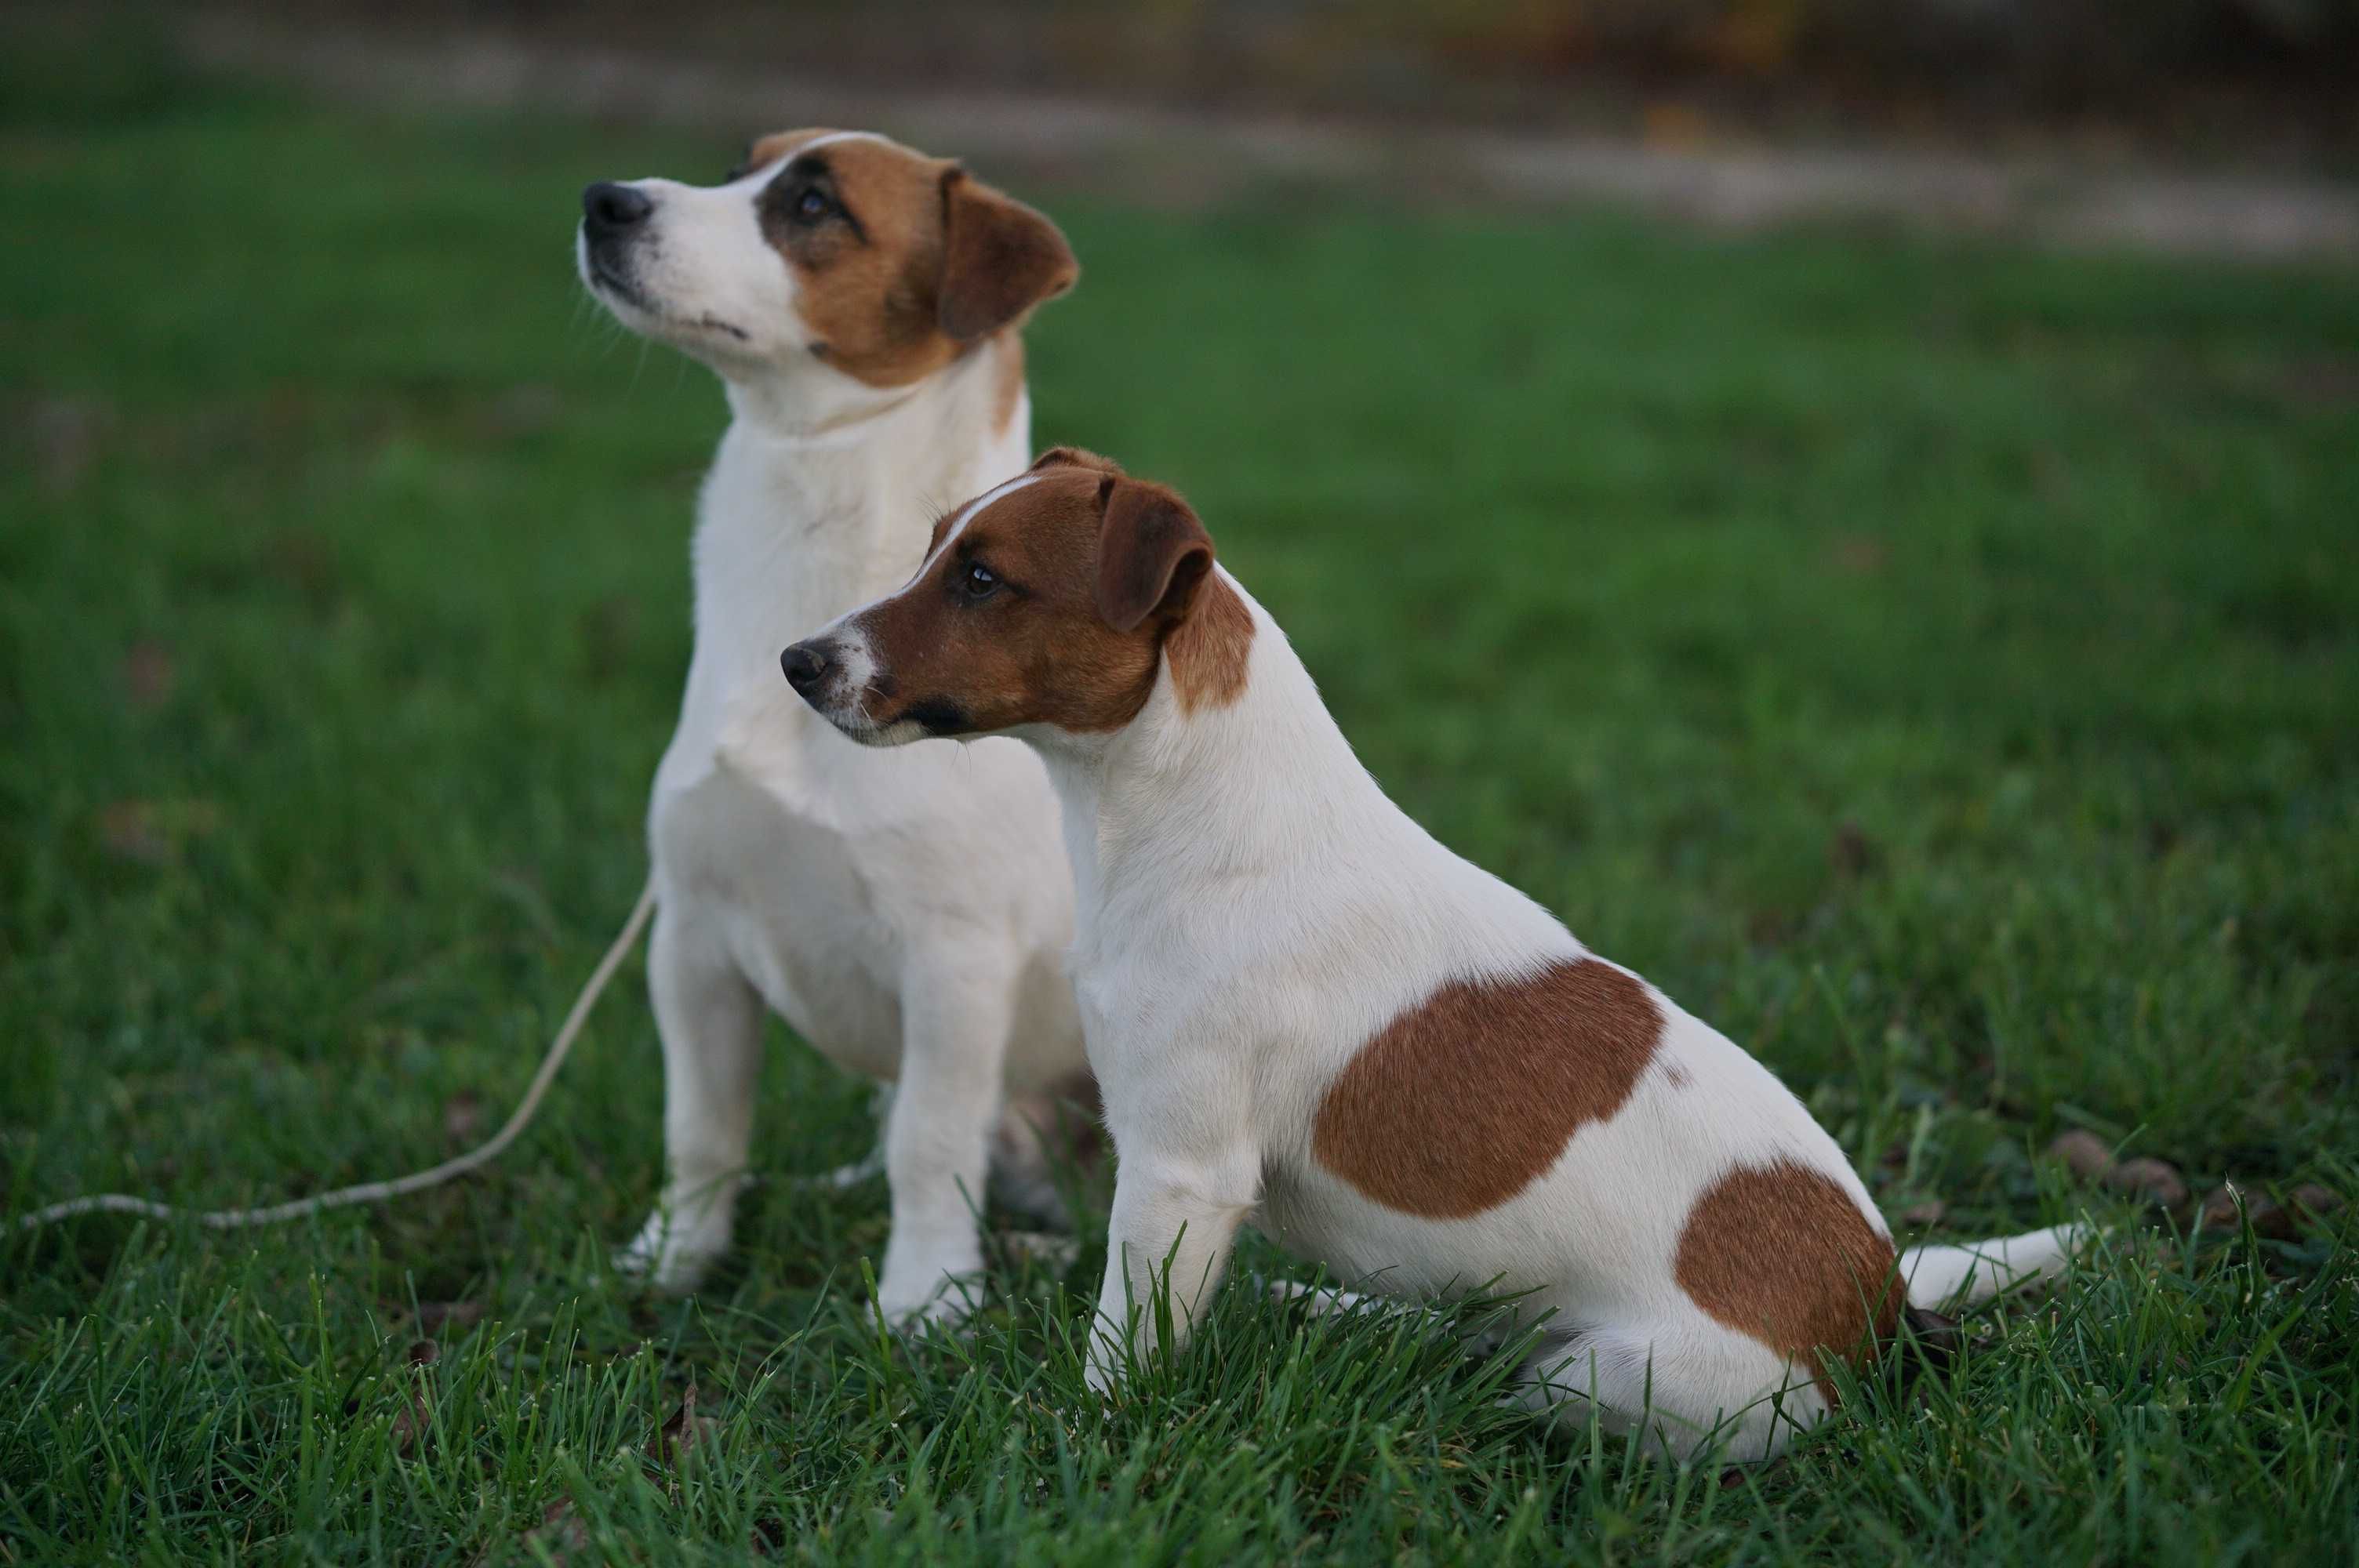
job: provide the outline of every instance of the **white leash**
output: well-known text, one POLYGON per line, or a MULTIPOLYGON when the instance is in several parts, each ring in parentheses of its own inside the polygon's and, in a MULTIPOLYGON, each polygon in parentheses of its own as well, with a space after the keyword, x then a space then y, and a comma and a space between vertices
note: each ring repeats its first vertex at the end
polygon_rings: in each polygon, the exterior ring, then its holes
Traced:
POLYGON ((129 1213, 164 1220, 185 1216, 208 1227, 228 1229, 279 1223, 337 1207, 379 1202, 440 1184, 488 1163, 505 1151, 528 1125, 598 999, 647 926, 657 903, 654 881, 649 880, 629 918, 578 995, 517 1108, 495 1134, 477 1148, 425 1170, 394 1179, 356 1184, 305 1198, 256 1208, 194 1211, 125 1195, 95 1195, 54 1204, 18 1219, 18 1229, 30 1229, 92 1212, 129 1213))

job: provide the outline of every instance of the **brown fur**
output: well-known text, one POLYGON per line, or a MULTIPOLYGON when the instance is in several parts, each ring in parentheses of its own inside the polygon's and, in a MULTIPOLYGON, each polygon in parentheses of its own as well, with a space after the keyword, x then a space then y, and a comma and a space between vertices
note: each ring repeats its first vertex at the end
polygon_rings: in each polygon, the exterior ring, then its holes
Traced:
POLYGON ((1675 1275, 1681 1288, 1705 1313, 1723 1325, 1815 1367, 1818 1388, 1832 1402, 1836 1396, 1821 1353, 1845 1356, 1890 1337, 1906 1298, 1891 1242, 1877 1233, 1849 1194, 1832 1177, 1791 1162, 1734 1170, 1701 1195, 1689 1216, 1676 1252, 1675 1275))
POLYGON ((1189 616, 1167 638, 1164 650, 1182 712, 1193 712, 1203 707, 1223 707, 1236 701, 1245 687, 1255 627, 1251 612, 1242 597, 1224 579, 1211 579, 1199 594, 1189 616))
POLYGON ((1036 481, 970 516, 963 507, 937 522, 926 568, 908 588, 866 612, 861 623, 881 671, 865 698, 866 717, 880 727, 913 714, 943 732, 970 733, 1041 722, 1076 732, 1102 732, 1126 725, 1146 703, 1167 655, 1184 707, 1234 699, 1253 625, 1243 600, 1212 575, 1212 542, 1185 502, 1163 486, 1127 478, 1109 460, 1072 448, 1044 452, 1032 470, 1036 481), (1000 581, 995 592, 977 600, 964 587, 978 564, 1000 581))
MULTIPOLYGON (((1021 319, 1032 307, 1071 287, 1079 270, 1060 232, 1041 214, 966 175, 959 167, 883 140, 853 139, 802 150, 827 132, 802 129, 763 137, 748 151, 750 168, 787 159, 760 197, 764 232, 798 275, 798 309, 817 355, 871 386, 898 386, 921 379, 1021 319), (812 221, 799 216, 797 202, 810 187, 828 196, 837 210, 812 221)), ((1003 385, 1001 426, 1014 405, 1003 385)), ((1019 391, 1022 365, 1019 352, 1013 371, 1019 391)))
POLYGON ((1371 1038, 1328 1087, 1313 1122, 1313 1154, 1322 1166, 1386 1208, 1431 1219, 1464 1218, 1505 1203, 1552 1165, 1582 1125, 1611 1119, 1626 1101, 1657 1050, 1663 1025, 1662 1012, 1639 980, 1598 960, 1584 958, 1559 963, 1525 980, 1451 980, 1371 1038))
POLYGON ((962 730, 995 730, 1036 721, 1083 732, 1117 729, 1133 718, 1152 692, 1159 637, 1149 628, 1118 633, 1097 613, 1095 597, 1096 557, 1106 503, 1100 490, 1122 482, 1093 469, 1056 469, 967 522, 955 543, 911 586, 869 612, 864 627, 883 671, 869 703, 871 719, 887 724, 914 705, 946 705, 963 717, 962 730), (970 603, 961 599, 961 581, 980 562, 1004 584, 989 600, 970 603))

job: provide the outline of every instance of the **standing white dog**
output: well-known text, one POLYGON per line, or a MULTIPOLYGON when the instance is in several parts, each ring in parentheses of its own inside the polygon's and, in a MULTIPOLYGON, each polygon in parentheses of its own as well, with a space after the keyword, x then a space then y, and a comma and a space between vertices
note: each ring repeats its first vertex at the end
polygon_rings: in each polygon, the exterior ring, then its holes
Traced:
POLYGON ((1928 1305, 2059 1269, 2076 1239, 2068 1227, 1971 1248, 1925 1247, 1897 1259, 1887 1228, 1836 1144, 1767 1068, 1632 973, 1592 955, 1546 910, 1440 845, 1390 803, 1356 760, 1277 625, 1223 570, 1200 522, 1177 495, 1089 456, 1060 449, 952 515, 911 584, 785 653, 788 681, 846 735, 880 746, 932 735, 1016 734, 1038 750, 1058 788, 1081 899, 1075 979, 1119 1164, 1091 1380, 1115 1380, 1125 1330, 1151 1350, 1156 1319, 1132 1314, 1168 1282, 1174 1331, 1183 1336, 1248 1216, 1282 1245, 1386 1295, 1521 1291, 1524 1313, 1549 1316, 1523 1391, 1538 1408, 1568 1403, 1682 1456, 1718 1432, 1740 1458, 1766 1457, 1833 1404, 1829 1361, 1888 1341, 1906 1302, 1928 1305))
POLYGON ((883 1143, 893 1217, 876 1304, 893 1321, 955 1316, 982 1260, 976 1217, 989 1165, 1042 1190, 1037 1117, 1087 1069, 1065 961, 1074 912, 1054 800, 1039 763, 1015 741, 884 756, 844 741, 780 686, 779 647, 909 577, 934 512, 1024 468, 1030 435, 1020 329, 1031 308, 1070 288, 1079 271, 1064 238, 1045 217, 946 163, 866 133, 800 130, 763 138, 726 184, 704 189, 658 178, 589 187, 576 254, 584 284, 625 326, 697 357, 723 377, 734 417, 702 490, 694 549, 695 644, 679 727, 657 774, 648 820, 658 912, 648 972, 665 1061, 668 1185, 624 1261, 669 1289, 687 1289, 728 1243, 746 1162, 764 1003, 842 1068, 897 1084, 883 1143))

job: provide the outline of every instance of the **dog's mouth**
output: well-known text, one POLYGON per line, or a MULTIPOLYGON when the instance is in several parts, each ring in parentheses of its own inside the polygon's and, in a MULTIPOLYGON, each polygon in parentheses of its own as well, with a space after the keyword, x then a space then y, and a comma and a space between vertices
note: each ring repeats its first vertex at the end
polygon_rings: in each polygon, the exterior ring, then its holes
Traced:
POLYGON ((646 315, 660 318, 664 314, 634 276, 610 254, 607 249, 585 233, 581 238, 582 272, 585 282, 594 292, 601 293, 646 315))
POLYGON ((656 327, 678 332, 700 332, 725 337, 741 343, 750 341, 750 334, 741 327, 708 312, 692 319, 667 310, 627 269, 585 235, 582 244, 582 273, 590 290, 614 303, 624 306, 656 327))
POLYGON ((827 687, 799 691, 808 707, 850 741, 874 747, 891 747, 927 738, 954 737, 970 732, 973 727, 965 712, 953 702, 939 698, 919 699, 884 718, 869 711, 874 692, 867 688, 845 694, 831 683, 827 687))

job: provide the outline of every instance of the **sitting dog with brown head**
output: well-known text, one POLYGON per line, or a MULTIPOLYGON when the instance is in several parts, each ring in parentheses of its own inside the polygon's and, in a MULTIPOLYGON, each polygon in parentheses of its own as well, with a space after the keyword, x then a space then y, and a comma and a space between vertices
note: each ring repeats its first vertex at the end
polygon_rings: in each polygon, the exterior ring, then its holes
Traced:
POLYGON ((943 506, 1023 470, 1030 438, 1022 330, 1033 308, 1071 287, 1079 269, 1049 220, 948 162, 869 133, 802 129, 761 138, 724 182, 705 188, 658 178, 593 184, 584 192, 576 257, 583 284, 623 325, 701 360, 721 377, 734 417, 702 489, 693 550, 695 642, 679 725, 655 780, 648 831, 658 902, 648 976, 665 1058, 667 1184, 624 1262, 669 1289, 689 1288, 728 1243, 746 1162, 765 1007, 842 1068, 897 1085, 883 1142, 893 1214, 876 1303, 889 1319, 956 1316, 982 1260, 976 1222, 987 1170, 1035 1207, 1053 1203, 1036 1130, 1049 1097, 1085 1073, 1081 1029, 1064 965, 1074 910, 1053 796, 1039 762, 1016 742, 886 753, 857 746, 821 721, 777 682, 777 649, 906 579, 925 555, 927 521, 943 506))

